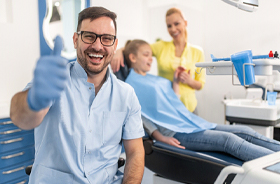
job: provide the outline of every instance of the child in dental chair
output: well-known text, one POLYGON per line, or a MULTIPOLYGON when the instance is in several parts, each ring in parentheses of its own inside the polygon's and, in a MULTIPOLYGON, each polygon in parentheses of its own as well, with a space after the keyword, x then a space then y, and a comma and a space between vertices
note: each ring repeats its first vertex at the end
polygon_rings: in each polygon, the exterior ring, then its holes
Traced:
POLYGON ((242 160, 247 161, 270 154, 275 152, 280 151, 280 142, 268 138, 256 132, 252 129, 246 126, 234 125, 218 125, 207 121, 199 117, 187 110, 182 102, 178 99, 179 89, 178 77, 183 70, 182 68, 178 67, 174 75, 174 79, 173 83, 164 78, 148 74, 147 73, 150 69, 152 62, 152 51, 148 43, 142 40, 135 40, 127 42, 123 52, 129 68, 130 72, 126 80, 134 89, 141 105, 141 109, 144 128, 151 137, 157 140, 183 149, 187 149, 197 151, 216 151, 225 152, 234 156, 242 160))

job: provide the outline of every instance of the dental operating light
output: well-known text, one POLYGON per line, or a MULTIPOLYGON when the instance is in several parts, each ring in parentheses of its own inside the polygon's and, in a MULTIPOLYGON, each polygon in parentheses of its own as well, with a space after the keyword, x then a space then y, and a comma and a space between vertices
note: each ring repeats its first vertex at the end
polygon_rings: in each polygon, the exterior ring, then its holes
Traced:
POLYGON ((224 1, 226 3, 236 7, 242 10, 249 12, 253 12, 257 10, 258 8, 258 4, 259 6, 258 0, 221 0, 224 1))

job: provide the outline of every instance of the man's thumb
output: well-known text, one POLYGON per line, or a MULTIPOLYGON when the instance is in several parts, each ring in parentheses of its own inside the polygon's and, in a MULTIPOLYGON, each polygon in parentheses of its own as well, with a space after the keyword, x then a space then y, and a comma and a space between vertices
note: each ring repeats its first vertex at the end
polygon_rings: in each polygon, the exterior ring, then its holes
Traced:
POLYGON ((61 36, 57 36, 55 39, 53 52, 52 55, 59 56, 61 55, 61 52, 63 48, 63 38, 62 40, 61 36))

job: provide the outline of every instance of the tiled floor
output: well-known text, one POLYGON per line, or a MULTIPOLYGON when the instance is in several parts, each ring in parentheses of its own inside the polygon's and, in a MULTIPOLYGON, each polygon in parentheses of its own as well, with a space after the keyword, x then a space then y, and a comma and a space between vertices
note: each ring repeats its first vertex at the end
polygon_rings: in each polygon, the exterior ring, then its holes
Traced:
MULTIPOLYGON (((153 175, 154 173, 145 167, 144 172, 143 179, 142 180, 142 184, 153 184, 153 175)), ((121 167, 120 170, 121 171, 123 172, 124 167, 121 167)))
POLYGON ((142 184, 153 184, 153 175, 155 173, 151 171, 145 167, 144 172, 143 179, 142 180, 142 184))

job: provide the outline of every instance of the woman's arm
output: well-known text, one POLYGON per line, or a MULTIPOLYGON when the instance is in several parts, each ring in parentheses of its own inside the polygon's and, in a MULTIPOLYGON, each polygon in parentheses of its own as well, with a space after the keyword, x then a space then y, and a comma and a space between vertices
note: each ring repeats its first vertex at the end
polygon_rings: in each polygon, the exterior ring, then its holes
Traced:
POLYGON ((123 53, 124 47, 123 47, 119 49, 118 49, 114 55, 112 60, 110 64, 112 69, 114 73, 118 71, 119 71, 120 67, 120 66, 124 67, 124 60, 123 53))

